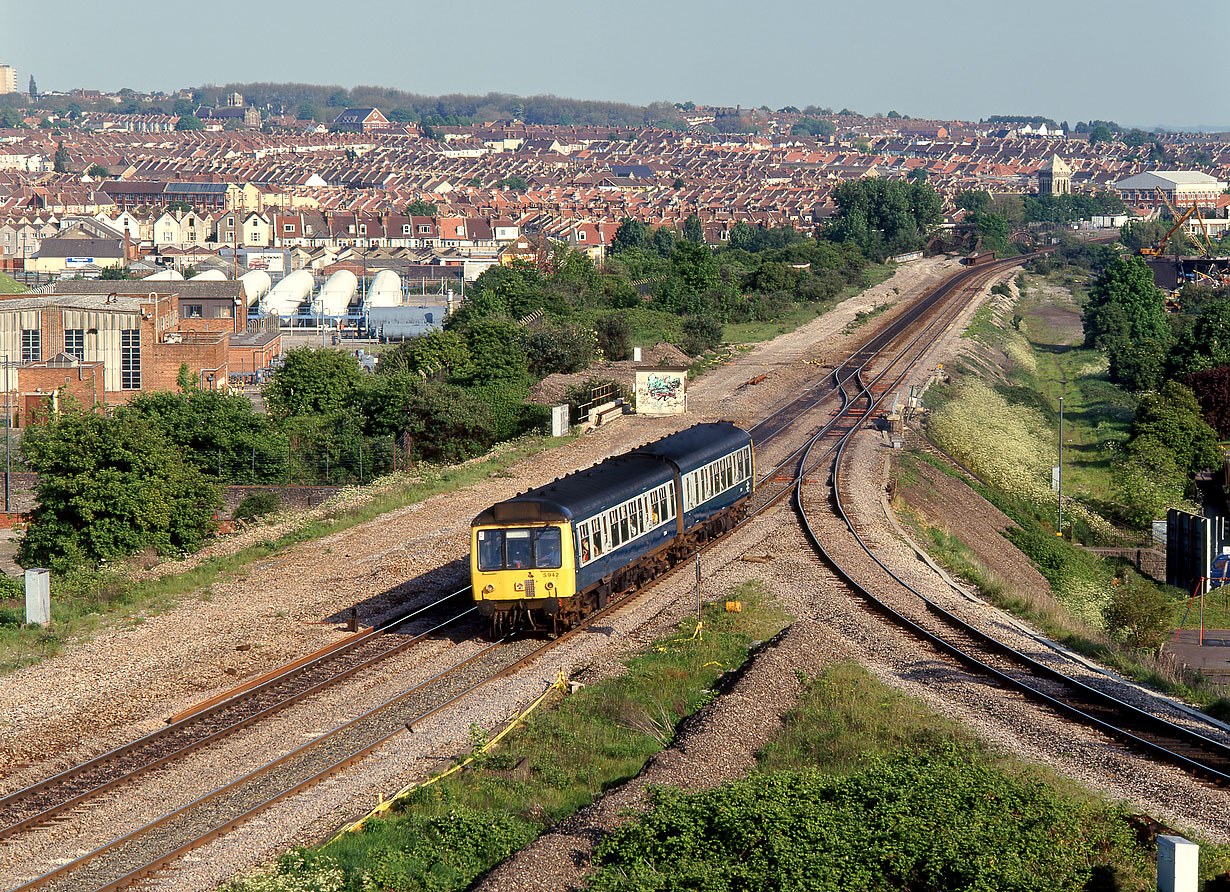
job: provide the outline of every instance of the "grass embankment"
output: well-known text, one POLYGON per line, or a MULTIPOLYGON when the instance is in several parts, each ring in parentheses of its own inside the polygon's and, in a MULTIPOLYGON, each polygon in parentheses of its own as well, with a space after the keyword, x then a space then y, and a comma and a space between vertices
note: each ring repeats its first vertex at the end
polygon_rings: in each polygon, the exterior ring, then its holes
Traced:
MULTIPOLYGON (((441 892, 467 888, 474 879, 563 819, 600 797, 606 790, 636 775, 652 755, 670 745, 679 721, 715 698, 713 687, 723 673, 744 664, 752 642, 772 637, 788 620, 774 609, 756 586, 747 583, 731 594, 743 602, 743 612, 726 614, 718 605, 706 606, 703 635, 694 637, 695 620, 683 621, 676 633, 626 661, 627 671, 552 700, 464 770, 398 799, 388 813, 314 852, 294 851, 269 872, 236 882, 229 889, 253 892, 285 888, 290 879, 320 884, 319 888, 371 888, 441 892)), ((474 730, 476 748, 486 740, 474 730)))
POLYGON ((52 625, 47 629, 24 625, 24 597, 16 580, 8 589, 0 590, 0 673, 8 673, 59 653, 66 641, 86 636, 108 626, 143 623, 146 617, 174 609, 184 598, 210 599, 212 585, 248 573, 253 565, 294 545, 345 530, 389 512, 440 494, 461 489, 495 474, 502 473, 525 458, 569 441, 536 434, 503 444, 481 459, 450 467, 417 465, 414 476, 394 474, 358 491, 345 491, 318 511, 306 512, 281 532, 232 553, 206 558, 187 571, 147 579, 136 580, 124 569, 81 570, 62 578, 53 578, 51 595, 52 625))
POLYGON ((25 293, 28 289, 8 275, 4 273, 0 273, 0 294, 4 295, 25 293))
MULTIPOLYGON (((859 667, 839 664, 809 683, 780 735, 762 750, 757 770, 743 780, 697 794, 661 789, 649 814, 611 835, 598 846, 598 869, 588 888, 609 892, 629 890, 896 889, 1101 890, 1152 887, 1149 851, 1138 843, 1126 819, 1131 810, 1105 801, 1044 769, 999 753, 920 703, 878 683, 859 667)), ((1201 874, 1212 877, 1230 861, 1225 847, 1205 847, 1201 853, 1201 874)))
MULTIPOLYGON (((938 444, 985 481, 971 486, 1018 524, 1005 535, 1031 559, 1051 585, 1059 610, 1033 603, 1013 590, 1011 581, 996 579, 977 561, 975 551, 949 531, 912 521, 939 561, 975 585, 995 604, 1034 621, 1049 635, 1135 679, 1203 705, 1216 702, 1221 693, 1151 655, 1119 647, 1107 637, 1103 613, 1117 585, 1136 576, 1122 561, 1107 561, 1074 545, 1148 544, 1145 533, 1133 539, 1105 518, 1115 516, 1113 463, 1130 429, 1136 399, 1107 380, 1104 357, 1081 347, 1080 281, 1058 273, 1041 281, 1032 278, 1019 299, 985 304, 964 334, 987 348, 954 363, 953 384, 930 389, 925 400, 932 409, 927 431, 938 444), (1051 468, 1058 460, 1058 397, 1064 393, 1064 538, 1056 537, 1057 495, 1050 487, 1051 468)), ((1179 625, 1188 602, 1174 590, 1162 587, 1170 601, 1172 624, 1179 625)), ((1222 597, 1205 622, 1230 621, 1230 607, 1222 597)), ((946 463, 918 456, 948 474, 959 476, 946 463)))

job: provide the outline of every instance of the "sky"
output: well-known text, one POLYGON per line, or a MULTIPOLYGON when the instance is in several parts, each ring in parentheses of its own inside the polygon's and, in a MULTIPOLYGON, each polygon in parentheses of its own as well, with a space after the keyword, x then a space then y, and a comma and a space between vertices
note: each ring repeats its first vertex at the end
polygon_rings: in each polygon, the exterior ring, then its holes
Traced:
POLYGON ((181 87, 262 81, 392 87, 426 95, 495 92, 645 103, 661 100, 719 105, 846 107, 864 114, 896 112, 913 117, 976 121, 994 114, 1042 115, 1058 121, 1113 120, 1125 126, 1230 129, 1230 95, 1216 61, 1230 31, 1229 0, 1185 0, 1181 4, 1138 0, 1037 0, 1031 3, 895 0, 627 0, 594 5, 550 0, 439 2, 368 0, 350 3, 273 0, 101 4, 94 0, 60 0, 53 4, 0 0, 0 62, 16 66, 22 91, 33 73, 40 92, 78 88, 172 91, 181 87))

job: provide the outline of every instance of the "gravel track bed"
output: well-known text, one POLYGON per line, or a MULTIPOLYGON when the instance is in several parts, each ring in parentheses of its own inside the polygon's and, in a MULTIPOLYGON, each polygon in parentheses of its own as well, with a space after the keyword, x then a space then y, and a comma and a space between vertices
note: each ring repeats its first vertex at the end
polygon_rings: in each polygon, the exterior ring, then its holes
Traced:
MULTIPOLYGON (((766 532, 751 550, 778 556, 752 572, 797 620, 777 645, 758 654, 732 689, 686 724, 677 743, 654 759, 639 776, 585 809, 501 865, 477 887, 483 890, 576 890, 589 870, 594 844, 644 806, 644 790, 654 784, 700 789, 739 777, 754 765, 754 752, 774 731, 771 719, 751 723, 736 704, 754 701, 779 717, 797 698, 797 683, 787 666, 811 673, 836 660, 856 659, 879 679, 969 727, 994 746, 1048 767, 1112 799, 1130 802, 1169 823, 1219 842, 1230 838, 1222 820, 1228 793, 1204 786, 1174 767, 1152 762, 1013 693, 989 684, 952 660, 931 650, 869 610, 816 556, 800 532, 792 511, 778 506, 755 520, 766 532), (716 751, 732 753, 711 768, 705 759, 716 751), (759 671, 762 663, 776 662, 777 671, 759 671)), ((847 508, 868 531, 881 517, 884 528, 874 533, 882 544, 876 553, 914 584, 953 593, 906 545, 895 538, 878 499, 884 482, 874 473, 860 490, 860 503, 847 508), (900 568, 882 555, 888 547, 900 568)), ((957 353, 961 332, 978 307, 976 301, 952 323, 903 384, 923 382, 937 363, 957 353)), ((827 505, 827 486, 804 486, 804 497, 822 528, 841 523, 827 505)), ((879 435, 864 432, 856 440, 856 450, 878 450, 879 435)), ((972 605, 991 614, 991 623, 1002 622, 1002 615, 987 604, 972 605)))
MULTIPOLYGON (((913 296, 910 290, 956 268, 952 261, 929 261, 902 268, 894 279, 851 300, 802 329, 759 347, 691 383, 691 417, 667 419, 629 418, 531 458, 506 475, 390 513, 373 522, 289 549, 212 588, 211 601, 186 599, 180 608, 67 645, 64 655, 0 679, 1 790, 7 792, 161 727, 164 718, 251 676, 343 637, 350 606, 358 603, 362 623, 389 616, 410 601, 464 580, 469 518, 494 501, 702 419, 726 418, 747 423, 816 380, 818 370, 801 359, 863 342, 892 312, 882 313, 874 324, 846 331, 857 311, 913 296), (762 372, 770 376, 764 384, 735 391, 737 385, 762 372)), ((377 795, 428 773, 468 744, 470 723, 495 728, 545 687, 559 667, 588 679, 620 671, 620 656, 661 635, 690 608, 690 580, 664 583, 543 663, 488 685, 486 696, 471 698, 428 720, 415 734, 401 734, 356 767, 282 803, 143 884, 182 889, 206 888, 295 842, 313 841, 370 807, 377 795)), ((302 737, 328 729, 335 718, 309 718, 296 706, 258 734, 255 730, 231 737, 235 747, 250 746, 248 755, 215 746, 179 767, 166 766, 142 783, 140 797, 110 793, 72 818, 22 836, 29 855, 51 863, 96 847, 84 841, 101 827, 130 828, 167 810, 168 805, 241 774, 258 753, 277 754, 302 737)), ((276 528, 256 528, 210 548, 215 554, 276 534, 276 528)), ((1 864, 16 865, 24 860, 18 851, 0 849, 1 864)), ((379 683, 405 683, 403 675, 387 667, 379 683)), ((754 578, 762 572, 756 565, 739 563, 754 578)), ((368 679, 347 689, 378 684, 368 679)))

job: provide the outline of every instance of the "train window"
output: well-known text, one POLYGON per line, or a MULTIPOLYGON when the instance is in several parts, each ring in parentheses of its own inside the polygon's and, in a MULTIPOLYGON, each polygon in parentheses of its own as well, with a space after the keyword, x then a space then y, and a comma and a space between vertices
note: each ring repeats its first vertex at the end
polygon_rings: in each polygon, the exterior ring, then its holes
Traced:
POLYGON ((503 561, 504 534, 502 530, 480 530, 478 534, 478 570, 483 571, 490 571, 502 569, 503 561))
POLYGON ((523 569, 532 567, 532 550, 531 531, 527 529, 505 530, 506 542, 506 569, 523 569))
POLYGON ((631 505, 629 511, 628 522, 630 534, 630 538, 634 538, 640 535, 640 510, 639 499, 635 499, 631 505))
POLYGON ((630 526, 628 514, 628 508, 626 505, 620 507, 620 528, 621 542, 625 542, 629 541, 631 537, 630 532, 630 526))
POLYGON ((603 515, 602 520, 602 550, 606 550, 611 545, 612 539, 612 531, 609 524, 609 519, 608 515, 603 515))
MULTIPOLYGON (((595 526, 594 540, 595 554, 600 556, 606 549, 606 544, 608 537, 606 519, 604 515, 600 522, 601 529, 595 526)), ((596 525, 599 522, 595 521, 596 525)))
POLYGON ((534 540, 534 564, 535 568, 558 569, 562 564, 562 539, 561 530, 556 526, 535 531, 534 540))

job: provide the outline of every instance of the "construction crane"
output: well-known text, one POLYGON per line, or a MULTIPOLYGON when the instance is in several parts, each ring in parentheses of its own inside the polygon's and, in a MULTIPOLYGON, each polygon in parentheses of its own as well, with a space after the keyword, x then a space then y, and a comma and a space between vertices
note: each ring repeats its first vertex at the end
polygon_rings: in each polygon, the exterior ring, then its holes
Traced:
POLYGON ((1140 248, 1140 254, 1144 256, 1157 256, 1161 255, 1168 241, 1196 211, 1198 207, 1194 205, 1180 215, 1161 189, 1154 189, 1170 211, 1175 220, 1174 224, 1155 246, 1140 248))

